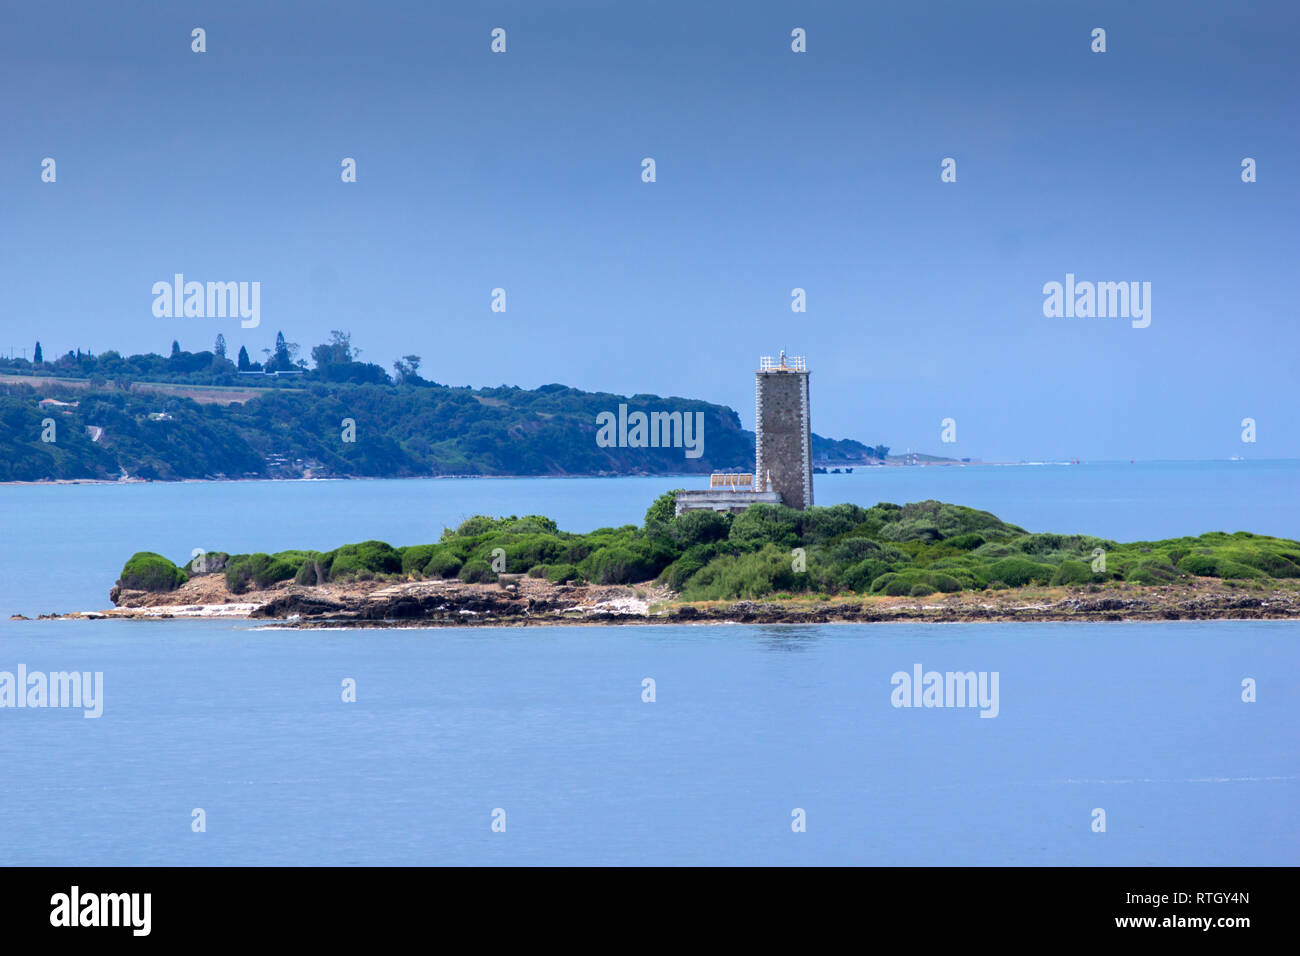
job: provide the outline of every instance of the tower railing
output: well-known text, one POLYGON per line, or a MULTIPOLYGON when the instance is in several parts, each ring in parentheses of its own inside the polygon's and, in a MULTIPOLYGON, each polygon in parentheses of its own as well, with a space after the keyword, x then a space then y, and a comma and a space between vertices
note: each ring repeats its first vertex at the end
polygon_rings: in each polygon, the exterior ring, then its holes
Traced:
POLYGON ((801 372, 808 371, 805 356, 783 356, 776 358, 769 356, 761 356, 760 360, 759 371, 792 371, 801 372))
POLYGON ((713 473, 710 477, 710 490, 741 490, 750 491, 754 490, 754 474, 713 473))

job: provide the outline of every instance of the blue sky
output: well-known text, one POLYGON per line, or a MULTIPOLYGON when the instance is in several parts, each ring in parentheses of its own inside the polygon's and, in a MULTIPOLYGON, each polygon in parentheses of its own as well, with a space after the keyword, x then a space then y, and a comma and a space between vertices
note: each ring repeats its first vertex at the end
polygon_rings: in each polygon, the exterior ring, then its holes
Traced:
POLYGON ((813 427, 826 435, 983 459, 1300 457, 1295 276, 1298 256, 1296 5, 1283 3, 914 3, 889 6, 840 3, 54 3, 7 6, 0 20, 0 274, 6 292, 0 347, 165 352, 174 337, 187 349, 209 348, 218 331, 257 357, 279 330, 306 350, 337 328, 350 330, 365 359, 385 364, 414 351, 427 377, 452 385, 568 383, 584 389, 691 396, 728 404, 753 426, 753 369, 761 353, 805 354, 813 371, 813 427), (232 319, 154 318, 150 286, 179 272, 190 279, 260 281, 262 327, 245 331, 232 319), (1151 282, 1151 327, 1136 330, 1123 318, 1044 318, 1042 286, 1069 273, 1082 280, 1151 282), (341 158, 357 159, 358 183, 340 182, 341 158), (507 29, 507 53, 489 52, 492 28, 507 29), (807 29, 808 53, 790 52, 792 28, 807 29), (207 53, 190 52, 190 30, 207 29, 207 53), (1107 29, 1107 53, 1090 52, 1092 28, 1107 29), (957 160, 957 183, 940 183, 942 158, 957 160), (807 313, 790 312, 792 288, 807 289, 807 313), (1242 418, 1257 420, 1258 443, 1241 443, 1242 418), (58 182, 41 183, 40 161, 56 158, 58 182), (957 443, 940 443, 941 420, 956 419, 957 443), (1241 182, 1240 162, 1255 158, 1259 182, 1241 182), (490 312, 490 291, 505 288, 507 312, 490 312), (656 159, 657 183, 641 182, 642 158, 656 159))

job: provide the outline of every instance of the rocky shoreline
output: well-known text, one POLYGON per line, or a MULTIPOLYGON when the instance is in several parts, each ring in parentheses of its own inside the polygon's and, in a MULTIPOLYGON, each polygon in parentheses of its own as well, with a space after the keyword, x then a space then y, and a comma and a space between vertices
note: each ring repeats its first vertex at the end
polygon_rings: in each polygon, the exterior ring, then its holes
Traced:
POLYGON ((164 594, 114 588, 110 596, 116 606, 108 610, 40 615, 41 619, 136 619, 211 618, 244 619, 300 628, 355 627, 506 626, 573 624, 753 623, 760 624, 817 624, 839 622, 1018 622, 1300 619, 1300 590, 1234 587, 1211 578, 1199 583, 1147 587, 1124 584, 934 594, 926 597, 843 596, 685 603, 673 591, 651 582, 638 585, 566 585, 513 575, 491 584, 468 584, 455 580, 368 582, 306 586, 285 583, 263 590, 232 594, 221 575, 202 575, 164 594))

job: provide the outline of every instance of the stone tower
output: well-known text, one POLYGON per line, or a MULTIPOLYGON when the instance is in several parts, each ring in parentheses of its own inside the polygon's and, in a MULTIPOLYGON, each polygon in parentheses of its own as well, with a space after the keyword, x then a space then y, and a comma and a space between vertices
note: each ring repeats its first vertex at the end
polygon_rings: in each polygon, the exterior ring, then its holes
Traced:
POLYGON ((779 493, 785 505, 802 511, 813 504, 809 391, 809 373, 803 356, 787 358, 783 350, 779 358, 763 357, 756 375, 756 455, 755 488, 760 491, 770 490, 779 493))

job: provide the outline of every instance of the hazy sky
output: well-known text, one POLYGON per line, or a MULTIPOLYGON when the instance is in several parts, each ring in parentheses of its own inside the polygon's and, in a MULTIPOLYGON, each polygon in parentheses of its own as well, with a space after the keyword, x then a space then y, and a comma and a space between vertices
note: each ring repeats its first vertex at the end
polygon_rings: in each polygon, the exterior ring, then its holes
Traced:
POLYGON ((813 429, 826 435, 983 459, 1300 457, 1297 307, 1297 4, 1087 2, 953 3, 590 2, 398 3, 159 2, 75 3, 6 4, 0 19, 0 272, 5 292, 0 347, 165 352, 174 337, 187 349, 209 348, 218 331, 257 357, 279 330, 306 349, 345 328, 373 362, 420 353, 426 377, 451 385, 568 383, 583 389, 692 396, 732 405, 751 428, 756 360, 785 347, 812 367, 813 429), (261 282, 261 327, 244 331, 236 319, 154 318, 151 285, 178 272, 193 280, 261 282), (1150 327, 1122 318, 1045 318, 1043 286, 1071 274, 1083 281, 1151 282, 1150 327), (340 182, 342 158, 357 159, 357 183, 340 182), (492 28, 507 30, 507 53, 490 52, 492 28), (1244 417, 1257 420, 1257 444, 1240 441, 1244 417), (191 52, 192 28, 206 29, 207 53, 191 52), (1258 182, 1242 183, 1242 158, 1256 159, 1258 182), (956 159, 957 182, 939 181, 943 158, 956 159), (807 30, 807 53, 791 52, 793 28, 807 30), (806 289, 807 313, 790 311, 793 288, 806 289), (41 182, 42 158, 56 159, 57 182, 41 182), (957 443, 940 442, 942 419, 955 419, 957 443), (506 289, 507 312, 490 311, 491 290, 506 289), (1093 27, 1106 29, 1106 53, 1091 53, 1093 27), (642 183, 642 158, 656 160, 657 182, 642 183))

